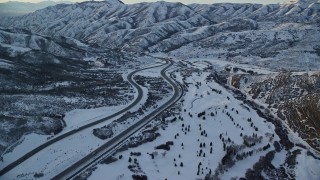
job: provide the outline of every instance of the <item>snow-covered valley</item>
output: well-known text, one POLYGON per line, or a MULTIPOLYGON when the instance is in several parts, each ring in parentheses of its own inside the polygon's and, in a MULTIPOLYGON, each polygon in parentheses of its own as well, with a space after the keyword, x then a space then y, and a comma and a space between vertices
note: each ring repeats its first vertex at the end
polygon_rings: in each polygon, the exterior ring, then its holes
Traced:
MULTIPOLYGON (((250 106, 235 98, 232 93, 216 82, 210 79, 211 71, 199 69, 204 63, 195 62, 192 70, 188 69, 175 73, 176 78, 187 86, 186 94, 176 106, 170 110, 169 116, 164 115, 155 120, 151 127, 147 127, 134 135, 140 137, 153 126, 158 127, 156 132, 160 134, 158 138, 151 142, 113 154, 114 162, 102 161, 93 171, 89 179, 103 179, 107 176, 111 179, 130 179, 133 175, 155 179, 202 179, 207 178, 230 179, 234 178, 238 179, 242 177, 249 179, 265 178, 270 179, 276 178, 287 179, 293 178, 300 179, 318 179, 319 173, 320 161, 308 156, 309 150, 299 147, 287 148, 279 143, 280 139, 276 133, 274 125, 258 115, 250 106), (310 164, 305 164, 301 162, 310 162, 310 164)), ((296 136, 290 130, 287 136, 296 136)))
POLYGON ((162 2, 130 4, 125 4, 117 0, 105 0, 51 6, 22 16, 10 17, 0 17, 0 133, 0 179, 65 179, 69 177, 76 179, 309 179, 319 180, 320 176, 320 87, 320 0, 298 0, 269 5, 220 3, 211 5, 162 2))

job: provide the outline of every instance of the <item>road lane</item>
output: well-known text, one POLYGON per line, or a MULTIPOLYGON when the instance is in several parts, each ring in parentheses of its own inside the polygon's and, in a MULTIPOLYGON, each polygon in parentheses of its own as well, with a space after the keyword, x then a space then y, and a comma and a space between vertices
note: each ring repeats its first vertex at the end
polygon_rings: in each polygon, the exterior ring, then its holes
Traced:
MULTIPOLYGON (((142 89, 133 79, 134 74, 140 71, 158 67, 163 66, 166 64, 161 64, 161 65, 152 66, 136 70, 130 73, 127 77, 129 83, 134 86, 134 88, 138 91, 138 95, 134 102, 133 102, 128 106, 122 110, 119 111, 107 117, 101 119, 82 126, 70 131, 58 136, 53 138, 41 145, 30 151, 21 157, 11 163, 2 169, 0 171, 0 176, 2 176, 26 160, 42 150, 55 143, 67 137, 75 134, 83 130, 103 122, 111 119, 126 112, 136 105, 140 102, 143 96, 143 91, 142 89)), ((165 63, 168 64, 168 61, 165 63)))
MULTIPOLYGON (((163 59, 171 63, 161 71, 161 76, 173 87, 174 93, 170 100, 136 123, 107 142, 91 153, 86 156, 85 157, 66 169, 62 172, 52 178, 53 179, 71 179, 84 170, 93 165, 100 159, 107 154, 109 154, 115 150, 120 144, 135 133, 142 128, 165 110, 171 107, 180 99, 183 94, 183 92, 180 93, 179 87, 165 74, 168 68, 170 68, 173 64, 171 60, 163 59)), ((183 90, 181 84, 177 83, 181 88, 181 92, 183 90)))

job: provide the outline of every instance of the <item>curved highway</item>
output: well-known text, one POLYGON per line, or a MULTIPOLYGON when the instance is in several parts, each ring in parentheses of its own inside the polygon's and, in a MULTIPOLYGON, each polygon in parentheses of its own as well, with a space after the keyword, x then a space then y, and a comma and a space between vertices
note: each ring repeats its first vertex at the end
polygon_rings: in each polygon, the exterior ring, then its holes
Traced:
MULTIPOLYGON (((71 179, 84 170, 93 165, 100 159, 116 149, 120 144, 135 133, 142 128, 151 121, 158 115, 168 108, 174 105, 182 96, 184 92, 180 92, 179 88, 166 74, 167 69, 173 65, 173 62, 168 60, 164 59, 167 63, 170 62, 168 66, 161 71, 161 76, 173 87, 174 93, 170 100, 165 103, 161 106, 130 127, 126 130, 122 132, 89 154, 54 177, 51 179, 71 179)), ((181 91, 183 90, 181 84, 177 82, 181 89, 181 91)))
MULTIPOLYGON (((134 74, 140 71, 157 67, 164 66, 165 64, 161 64, 161 65, 152 66, 136 70, 130 73, 127 77, 127 79, 131 85, 133 85, 138 92, 138 95, 134 102, 133 102, 128 106, 122 110, 119 111, 107 117, 101 119, 82 126, 76 129, 72 130, 54 138, 53 138, 41 145, 32 150, 21 157, 0 170, 0 176, 4 175, 5 174, 32 156, 49 146, 67 137, 85 129, 111 119, 126 112, 139 103, 143 96, 143 91, 142 89, 133 79, 134 74)), ((170 63, 166 61, 166 64, 170 63)))

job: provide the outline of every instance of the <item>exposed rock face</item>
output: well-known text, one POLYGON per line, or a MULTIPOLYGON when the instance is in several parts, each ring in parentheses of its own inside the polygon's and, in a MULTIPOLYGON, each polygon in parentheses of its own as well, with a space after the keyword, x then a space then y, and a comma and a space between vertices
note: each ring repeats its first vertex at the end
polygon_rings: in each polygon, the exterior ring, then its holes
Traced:
POLYGON ((286 72, 284 73, 277 73, 270 75, 237 75, 231 79, 231 85, 243 91, 246 91, 252 98, 268 105, 269 108, 280 118, 286 121, 291 129, 296 132, 314 148, 320 151, 320 107, 320 73, 294 73, 286 72))

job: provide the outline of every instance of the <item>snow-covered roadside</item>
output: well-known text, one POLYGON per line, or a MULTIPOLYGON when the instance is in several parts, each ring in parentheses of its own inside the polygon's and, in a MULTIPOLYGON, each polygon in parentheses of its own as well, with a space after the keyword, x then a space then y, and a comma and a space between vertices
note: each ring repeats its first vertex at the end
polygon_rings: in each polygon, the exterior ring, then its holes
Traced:
MULTIPOLYGON (((161 99, 156 101, 156 105, 145 109, 141 107, 145 107, 146 101, 147 103, 148 98, 147 94, 150 92, 151 93, 155 93, 151 91, 146 87, 150 87, 150 84, 147 83, 142 86, 141 87, 143 91, 144 96, 142 98, 140 102, 129 110, 131 113, 135 113, 139 114, 134 117, 127 119, 123 124, 113 127, 112 129, 115 134, 117 134, 123 131, 133 124, 134 123, 141 119, 154 110, 165 103, 170 99, 173 92, 171 92, 165 95, 162 95, 161 99), (136 113, 142 108, 143 114, 136 113)), ((154 68, 150 69, 147 69, 139 72, 134 76, 141 76, 154 78, 155 77, 161 77, 160 73, 163 68, 163 66, 154 68)))
POLYGON ((120 105, 120 106, 100 107, 101 108, 87 109, 76 109, 66 113, 64 119, 65 121, 67 126, 64 130, 74 129, 76 128, 95 121, 109 116, 125 108, 128 105, 120 105))
MULTIPOLYGON (((66 123, 67 127, 65 130, 73 129, 95 121, 99 119, 101 119, 111 115, 127 107, 127 105, 121 105, 119 106, 115 106, 103 107, 91 109, 76 109, 66 113, 64 119, 66 123)), ((137 72, 133 77, 137 75, 144 75, 150 77, 157 77, 159 76, 159 72, 162 68, 163 67, 159 67, 155 68, 152 68, 137 72)), ((147 98, 147 97, 143 96, 141 102, 132 108, 130 111, 135 111, 139 109, 141 105, 139 104, 144 104, 147 98)), ((154 63, 141 67, 144 68, 148 68, 160 65, 162 65, 162 63, 154 63)), ((122 76, 123 77, 126 82, 128 74, 132 72, 132 71, 129 72, 123 73, 122 76)), ((148 94, 148 89, 144 87, 140 87, 143 89, 143 94, 148 94)), ((134 92, 134 99, 129 104, 131 103, 137 98, 138 94, 136 90, 134 92)))
MULTIPOLYGON (((5 179, 23 178, 32 179, 35 173, 43 175, 40 179, 47 179, 52 177, 84 156, 96 149, 104 143, 110 140, 110 139, 103 140, 99 139, 92 134, 93 129, 108 125, 122 116, 120 115, 106 122, 101 123, 90 128, 84 130, 79 133, 69 136, 69 137, 51 145, 22 163, 13 170, 4 175, 5 179), (37 164, 37 166, 33 166, 30 164, 37 164), (68 145, 72 144, 72 146, 68 145)), ((67 125, 66 131, 71 130, 100 118, 113 114, 115 111, 120 110, 126 106, 116 106, 114 107, 106 107, 84 110, 74 110, 66 114, 65 118, 67 125)), ((160 76, 160 72, 164 67, 159 67, 154 70, 148 69, 141 72, 141 75, 155 77, 160 76)), ((148 89, 146 87, 142 87, 144 96, 140 102, 130 110, 132 112, 137 111, 147 100, 148 89)), ((166 102, 169 97, 166 97, 157 103, 158 106, 166 102)), ((143 117, 142 116, 135 119, 128 119, 128 126, 138 119, 143 117)), ((120 128, 114 133, 118 133, 124 130, 124 128, 120 128)), ((22 145, 30 143, 27 140, 22 145)), ((136 93, 134 97, 138 97, 136 93)), ((147 109, 151 111, 153 109, 147 109)), ((150 112, 146 112, 147 115, 150 112)), ((25 148, 23 152, 26 152, 25 148)))
POLYGON ((42 135, 34 133, 30 133, 32 134, 27 134, 22 137, 17 143, 13 145, 15 147, 10 147, 6 150, 13 148, 12 151, 5 153, 2 158, 3 161, 0 164, 0 169, 4 167, 15 160, 23 155, 27 152, 35 148, 35 146, 38 146, 46 142, 50 136, 48 135, 42 135))
MULTIPOLYGON (((69 151, 68 147, 82 150, 75 150, 75 152, 81 152, 84 154, 89 151, 98 146, 99 142, 96 137, 91 134, 93 129, 110 123, 121 116, 120 115, 113 118, 106 122, 101 123, 86 130, 81 131, 81 132, 71 136, 66 140, 62 140, 46 148, 40 153, 37 154, 30 158, 31 159, 37 158, 37 165, 42 163, 40 159, 47 161, 52 161, 52 159, 46 159, 46 157, 42 157, 42 155, 50 154, 50 156, 66 157, 65 152, 69 157, 69 151), (88 141, 89 143, 87 148, 83 147, 88 141), (82 139, 86 143, 81 143, 82 139), (68 146, 68 144, 72 144, 72 146, 68 146), (87 136, 90 139, 86 139, 87 136), (60 143, 61 147, 58 147, 60 143), (73 143, 74 139, 76 142, 73 143), (61 154, 57 153, 60 152, 61 154)), ((122 106, 117 106, 109 109, 107 107, 94 109, 84 110, 75 110, 70 112, 72 113, 67 114, 66 118, 75 124, 68 124, 70 125, 64 132, 70 131, 76 128, 93 121, 110 115, 119 110, 121 110, 122 106), (91 116, 96 117, 86 121, 84 121, 91 116), (81 122, 83 123, 77 124, 78 120, 85 120, 81 122), (103 113, 103 115, 97 116, 103 113), (116 110, 114 112, 111 110, 116 110)), ((41 135, 33 133, 26 136, 20 141, 21 143, 16 146, 12 152, 7 153, 3 155, 3 163, 1 163, 1 167, 4 167, 22 156, 27 152, 28 152, 39 146, 52 138, 54 136, 41 135)), ((24 166, 23 163, 17 167, 18 170, 20 166, 24 166)), ((15 169, 14 171, 15 173, 20 172, 15 169)), ((21 172, 27 172, 26 170, 21 172)), ((11 173, 7 173, 7 175, 11 173)))
MULTIPOLYGON (((89 109, 76 109, 66 113, 64 119, 66 123, 66 127, 64 128, 62 132, 57 135, 58 136, 62 134, 73 130, 84 125, 95 121, 109 116, 125 108, 128 105, 121 105, 115 106, 104 107, 89 109)), ((41 135, 34 133, 31 135, 26 135, 17 143, 21 144, 16 145, 12 152, 7 153, 3 155, 3 163, 1 163, 1 167, 4 167, 10 163, 14 161, 25 154, 25 153, 30 151, 44 143, 55 136, 49 136, 41 135)), ((143 96, 142 101, 131 109, 132 112, 136 111, 146 102, 147 98, 146 96, 143 96)), ((154 64, 148 64, 143 68, 150 67, 160 65, 159 63, 154 64)), ((144 95, 148 93, 148 88, 142 87, 144 95)), ((134 91, 134 97, 135 97, 132 101, 138 96, 137 91, 134 91)))
MULTIPOLYGON (((61 133, 60 133, 55 136, 59 136, 63 134, 78 128, 82 126, 95 121, 109 116, 121 110, 128 105, 122 105, 118 106, 103 107, 90 109, 76 109, 66 113, 64 119, 66 126, 61 133)), ((3 163, 0 164, 0 168, 4 167, 14 161, 23 156, 25 153, 30 151, 53 138, 53 135, 43 135, 32 133, 32 134, 24 136, 18 143, 11 152, 6 153, 2 156, 3 158, 3 163)), ((112 118, 115 119, 117 118, 112 118)))
POLYGON ((21 164, 11 171, 10 171, 3 176, 4 179, 19 179, 21 178, 32 179, 35 173, 43 173, 43 177, 39 179, 48 179, 78 160, 85 155, 89 153, 94 149, 98 148, 103 142, 102 140, 98 139, 92 135, 92 129, 99 127, 97 126, 82 131, 78 133, 60 141, 52 145, 31 157, 27 160, 21 163, 21 164))

